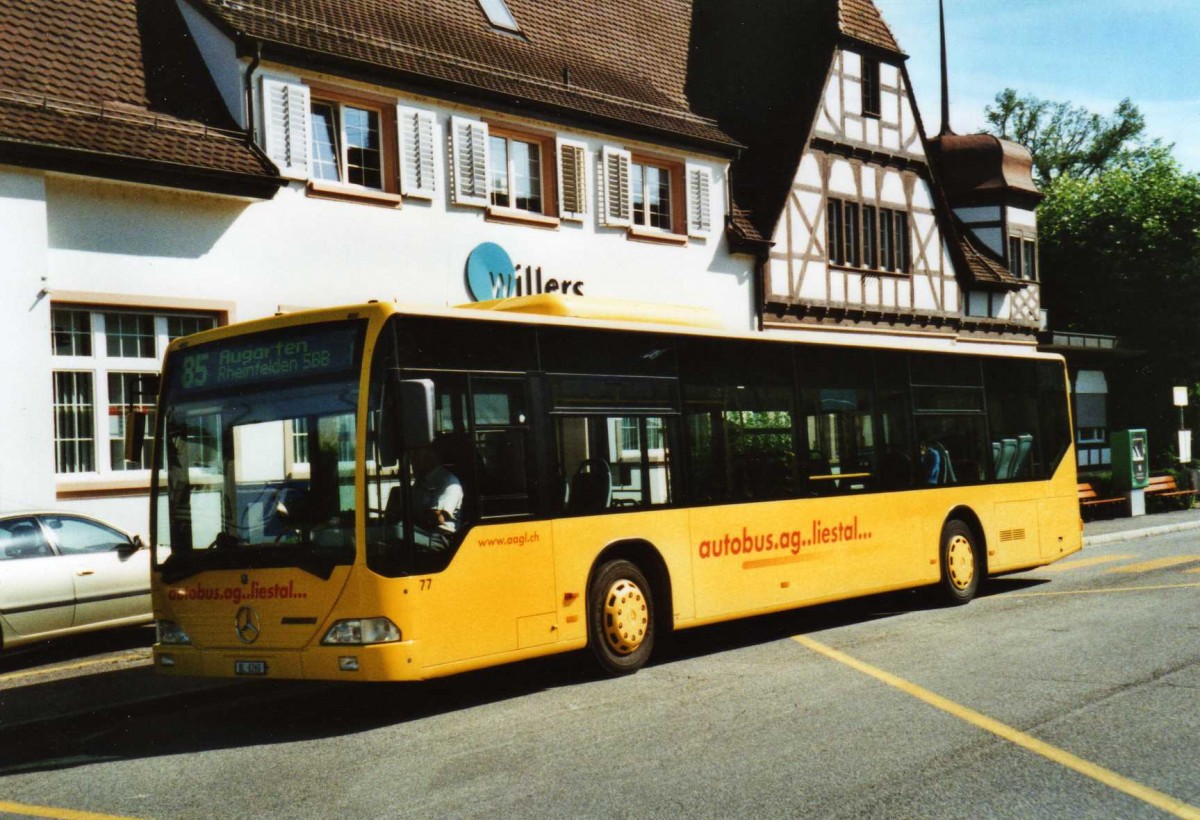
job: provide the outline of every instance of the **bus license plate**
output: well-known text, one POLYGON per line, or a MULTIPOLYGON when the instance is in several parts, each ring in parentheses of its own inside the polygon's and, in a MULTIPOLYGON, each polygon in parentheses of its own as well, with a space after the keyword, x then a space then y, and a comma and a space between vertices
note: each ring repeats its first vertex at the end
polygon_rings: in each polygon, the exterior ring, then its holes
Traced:
POLYGON ((256 660, 254 661, 235 661, 235 674, 240 675, 252 675, 261 676, 267 674, 267 665, 266 661, 256 660))

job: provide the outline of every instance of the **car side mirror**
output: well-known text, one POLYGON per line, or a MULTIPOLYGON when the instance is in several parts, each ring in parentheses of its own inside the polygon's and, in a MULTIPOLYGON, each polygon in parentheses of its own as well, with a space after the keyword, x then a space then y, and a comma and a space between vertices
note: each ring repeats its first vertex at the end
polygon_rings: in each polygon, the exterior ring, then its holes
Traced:
POLYGON ((140 535, 133 535, 128 543, 119 545, 117 549, 118 553, 122 555, 130 555, 139 551, 146 546, 140 535))

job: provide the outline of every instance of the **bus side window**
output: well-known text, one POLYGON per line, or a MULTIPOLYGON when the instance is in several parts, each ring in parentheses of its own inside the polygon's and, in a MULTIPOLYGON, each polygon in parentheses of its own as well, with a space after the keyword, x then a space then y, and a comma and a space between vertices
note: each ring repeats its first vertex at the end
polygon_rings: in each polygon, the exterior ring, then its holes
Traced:
POLYGON ((877 453, 873 403, 874 395, 874 369, 870 353, 857 351, 831 351, 815 349, 802 352, 797 358, 803 428, 807 443, 801 463, 801 469, 810 495, 843 494, 873 489, 877 481, 877 453))
POLYGON ((531 510, 531 494, 528 470, 528 419, 524 379, 511 377, 471 377, 472 427, 474 437, 474 465, 480 518, 528 514, 531 510))
POLYGON ((1038 407, 1036 363, 1029 362, 996 360, 984 362, 984 373, 987 396, 987 411, 991 436, 992 478, 997 481, 1038 479, 1046 477, 1038 433, 1040 425, 1038 407))
POLYGON ((977 359, 942 354, 912 353, 909 357, 915 427, 921 452, 920 483, 927 486, 934 484, 975 484, 985 481, 992 474, 993 452, 987 437, 987 420, 981 364, 977 359))
POLYGON ((667 504, 673 501, 669 437, 666 416, 618 415, 558 416, 556 423, 556 439, 563 510, 568 513, 583 514, 667 504))
POLYGON ((703 340, 691 340, 682 351, 684 415, 685 432, 688 438, 689 492, 696 503, 755 501, 789 498, 797 496, 794 396, 793 385, 787 366, 779 367, 780 357, 786 363, 788 351, 777 346, 756 344, 714 345, 703 340))

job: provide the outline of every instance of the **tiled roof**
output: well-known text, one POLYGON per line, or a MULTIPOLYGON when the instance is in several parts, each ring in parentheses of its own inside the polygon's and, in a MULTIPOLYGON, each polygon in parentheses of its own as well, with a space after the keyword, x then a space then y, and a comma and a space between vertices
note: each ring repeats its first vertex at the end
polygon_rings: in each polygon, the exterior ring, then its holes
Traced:
POLYGON ((367 69, 378 75, 380 69, 418 90, 432 83, 460 94, 498 99, 509 105, 548 110, 557 114, 626 125, 727 148, 737 144, 713 123, 693 112, 687 95, 692 0, 627 0, 619 10, 579 3, 507 0, 522 33, 518 35, 492 29, 476 0, 189 0, 228 30, 263 42, 265 58, 286 62, 309 60, 335 70, 367 69))
POLYGON ((970 276, 976 284, 999 286, 1006 288, 1020 288, 1028 283, 1014 276, 997 256, 974 239, 967 228, 955 219, 960 236, 959 245, 970 276))
POLYGON ((872 0, 837 0, 840 29, 844 34, 866 43, 897 53, 903 53, 899 45, 872 0))
POLYGON ((248 150, 243 133, 210 128, 169 116, 155 116, 142 109, 120 106, 106 106, 11 92, 0 89, 0 143, 16 146, 51 148, 195 168, 199 171, 252 175, 269 175, 269 171, 257 154, 248 150))
POLYGON ((268 161, 245 141, 219 99, 173 4, 147 0, 8 0, 0 34, 0 160, 57 169, 93 172, 102 176, 117 169, 120 178, 135 178, 143 172, 149 181, 168 175, 171 184, 218 191, 242 185, 266 195, 277 176, 268 161))
POLYGON ((763 237, 754 223, 751 213, 735 204, 731 208, 728 227, 730 239, 737 247, 759 250, 769 247, 774 243, 763 237))

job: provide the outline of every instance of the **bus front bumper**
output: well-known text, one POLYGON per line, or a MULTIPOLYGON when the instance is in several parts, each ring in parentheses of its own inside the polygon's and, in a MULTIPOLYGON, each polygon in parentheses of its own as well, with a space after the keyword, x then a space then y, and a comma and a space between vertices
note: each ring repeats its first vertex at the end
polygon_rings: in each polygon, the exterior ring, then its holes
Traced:
POLYGON ((320 646, 294 650, 217 649, 201 650, 189 645, 155 645, 152 652, 155 669, 159 674, 227 678, 364 681, 420 680, 414 656, 414 641, 361 646, 320 646))

